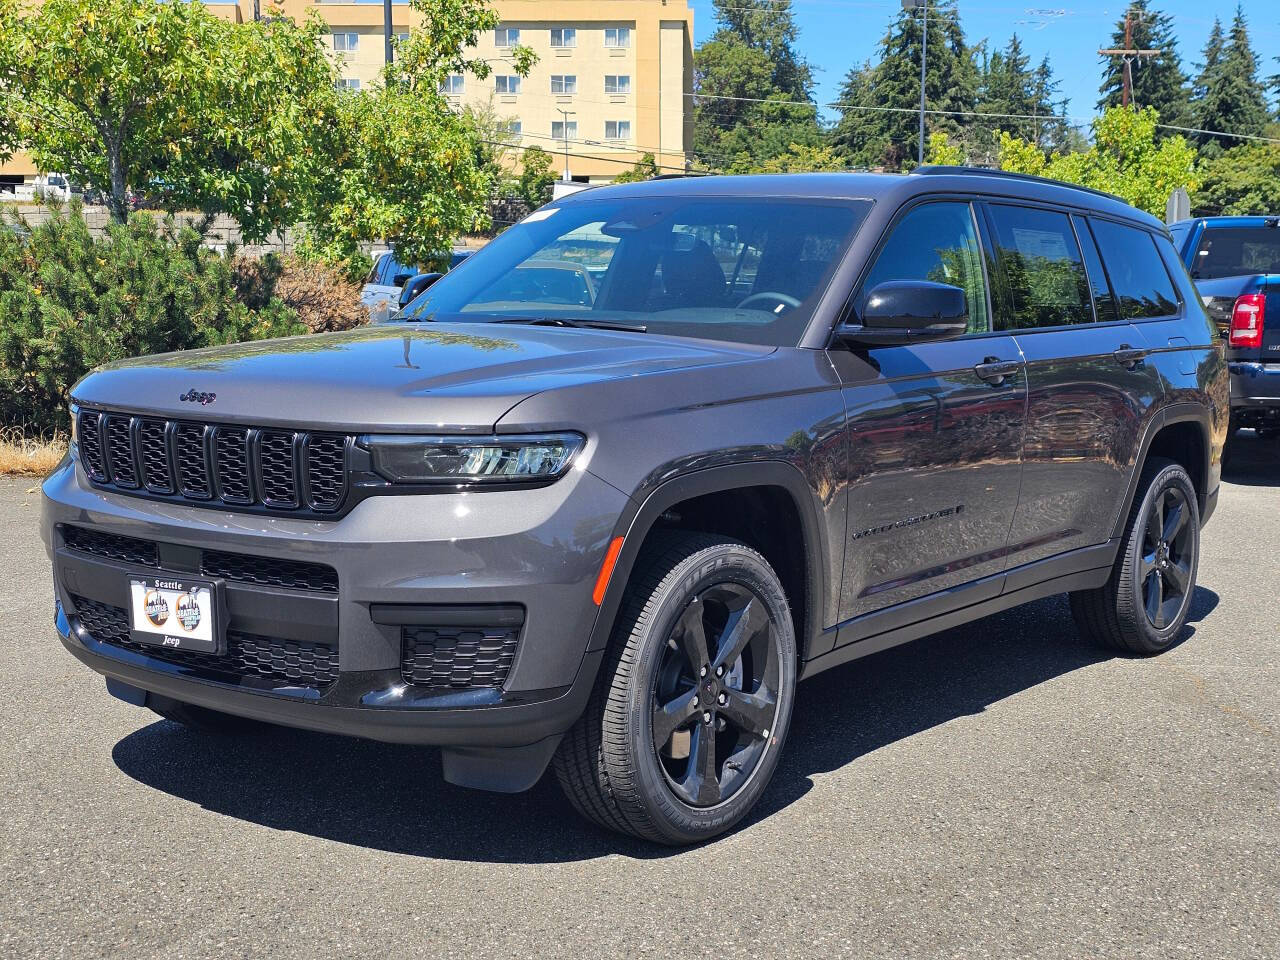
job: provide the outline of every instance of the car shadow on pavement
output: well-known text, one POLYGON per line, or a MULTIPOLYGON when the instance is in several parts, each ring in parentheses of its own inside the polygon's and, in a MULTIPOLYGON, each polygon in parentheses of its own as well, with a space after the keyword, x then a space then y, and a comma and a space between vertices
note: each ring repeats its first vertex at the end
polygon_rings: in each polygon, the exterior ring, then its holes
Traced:
MULTIPOLYGON (((533 863, 584 860, 614 854, 649 859, 680 852, 597 830, 577 818, 559 792, 551 772, 529 793, 511 796, 467 790, 443 782, 437 751, 278 728, 244 740, 198 734, 168 721, 154 721, 120 740, 112 751, 118 769, 141 783, 218 813, 275 829, 406 855, 488 862, 533 863)), ((790 735, 778 771, 757 808, 739 830, 765 819, 803 797, 814 786, 809 776, 839 769, 874 751, 958 717, 981 714, 987 706, 1051 679, 1109 657, 1077 636, 1064 595, 1020 607, 829 671, 800 686, 790 735)), ((1189 619, 1193 625, 1217 606, 1217 594, 1197 586, 1189 619)))
POLYGON ((1243 429, 1238 431, 1231 440, 1231 457, 1227 466, 1223 468, 1222 479, 1228 483, 1250 486, 1280 486, 1280 441, 1273 437, 1262 437, 1252 430, 1243 429))

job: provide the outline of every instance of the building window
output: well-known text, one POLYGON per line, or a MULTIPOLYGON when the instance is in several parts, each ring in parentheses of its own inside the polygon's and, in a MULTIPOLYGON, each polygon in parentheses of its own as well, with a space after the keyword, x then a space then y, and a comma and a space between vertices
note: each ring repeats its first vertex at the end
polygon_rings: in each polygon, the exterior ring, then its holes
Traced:
POLYGON ((615 27, 613 28, 605 28, 604 33, 604 43, 605 47, 623 48, 630 47, 631 31, 630 27, 615 27))
POLYGON ((605 122, 605 139, 614 140, 624 140, 630 138, 630 121, 625 120, 615 121, 611 120, 605 122))
POLYGON ((554 94, 576 94, 576 75, 551 75, 551 92, 554 94))
POLYGON ((338 80, 336 85, 339 90, 358 91, 362 85, 358 78, 343 78, 338 80))
POLYGON ((522 122, 518 120, 509 120, 502 123, 502 128, 507 134, 518 136, 522 133, 522 122))
POLYGON ((409 32, 401 32, 396 34, 396 39, 398 43, 402 44, 408 41, 409 37, 409 32))
POLYGON ((461 95, 464 91, 464 77, 459 74, 453 74, 446 77, 441 83, 440 88, 440 92, 447 95, 461 95))
POLYGON ((606 75, 604 80, 605 94, 630 94, 630 75, 606 75))
POLYGON ((550 45, 554 48, 561 48, 576 47, 576 28, 551 28, 550 35, 550 45))
POLYGON ((495 75, 495 92, 499 94, 518 94, 520 91, 520 77, 515 75, 495 75))
POLYGON ((354 32, 333 33, 333 44, 335 52, 355 52, 358 48, 359 35, 354 32))
POLYGON ((577 138, 577 121, 553 121, 551 127, 551 134, 553 139, 563 140, 566 139, 573 140, 577 138))
POLYGON ((495 30, 495 42, 497 47, 512 47, 518 45, 520 41, 520 31, 518 28, 500 27, 495 30))

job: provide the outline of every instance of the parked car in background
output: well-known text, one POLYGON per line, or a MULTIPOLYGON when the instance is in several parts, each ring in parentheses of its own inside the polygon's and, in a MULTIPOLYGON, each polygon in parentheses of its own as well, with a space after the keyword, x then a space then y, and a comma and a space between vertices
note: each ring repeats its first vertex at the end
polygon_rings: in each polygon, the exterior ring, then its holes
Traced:
MULTIPOLYGON (((1196 585, 1200 531, 1217 504, 1228 395, 1222 347, 1162 224, 1112 196, 1031 177, 928 166, 905 176, 830 174, 674 179, 596 188, 546 205, 426 290, 411 319, 356 331, 203 349, 106 365, 72 388, 72 454, 43 484, 43 536, 53 569, 55 630, 69 653, 105 677, 111 694, 196 729, 234 734, 249 720, 442 748, 444 777, 457 785, 512 792, 529 789, 552 767, 570 803, 599 825, 670 845, 707 840, 742 821, 766 789, 785 747, 799 680, 899 644, 1049 595, 1066 593, 1080 633, 1127 655, 1160 653, 1180 641, 1196 585)), ((806 738, 821 738, 821 718, 810 716, 806 738)))
MULTIPOLYGON (((412 279, 427 272, 416 266, 403 264, 397 260, 394 250, 387 250, 376 255, 374 264, 361 291, 361 301, 369 310, 372 323, 384 321, 411 299, 400 299, 406 284, 412 279)), ((452 269, 469 257, 473 251, 456 249, 447 254, 447 269, 452 269)), ((423 289, 420 285, 415 294, 423 289)), ((440 260, 446 259, 442 254, 440 260)))
POLYGON ((1241 427, 1252 427, 1262 435, 1280 435, 1280 216, 1205 217, 1181 221, 1169 227, 1179 253, 1226 345, 1231 394, 1230 435, 1241 427))

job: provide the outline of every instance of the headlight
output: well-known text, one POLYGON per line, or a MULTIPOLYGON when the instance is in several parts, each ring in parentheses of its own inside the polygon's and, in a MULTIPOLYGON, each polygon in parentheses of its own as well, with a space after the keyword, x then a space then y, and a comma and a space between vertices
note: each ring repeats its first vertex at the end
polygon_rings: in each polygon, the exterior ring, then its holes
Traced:
POLYGON ((488 483, 545 481, 561 477, 585 442, 578 434, 566 433, 531 436, 468 437, 366 435, 360 441, 370 452, 374 469, 389 481, 401 483, 488 483))

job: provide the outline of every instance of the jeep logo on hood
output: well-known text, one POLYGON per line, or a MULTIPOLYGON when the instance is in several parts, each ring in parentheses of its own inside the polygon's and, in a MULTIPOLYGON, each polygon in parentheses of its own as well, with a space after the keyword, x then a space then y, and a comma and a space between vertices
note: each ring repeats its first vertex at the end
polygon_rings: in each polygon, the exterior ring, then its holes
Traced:
POLYGON ((179 397, 179 402, 189 402, 198 403, 203 406, 213 403, 216 399, 216 394, 211 392, 202 392, 191 389, 179 397))

